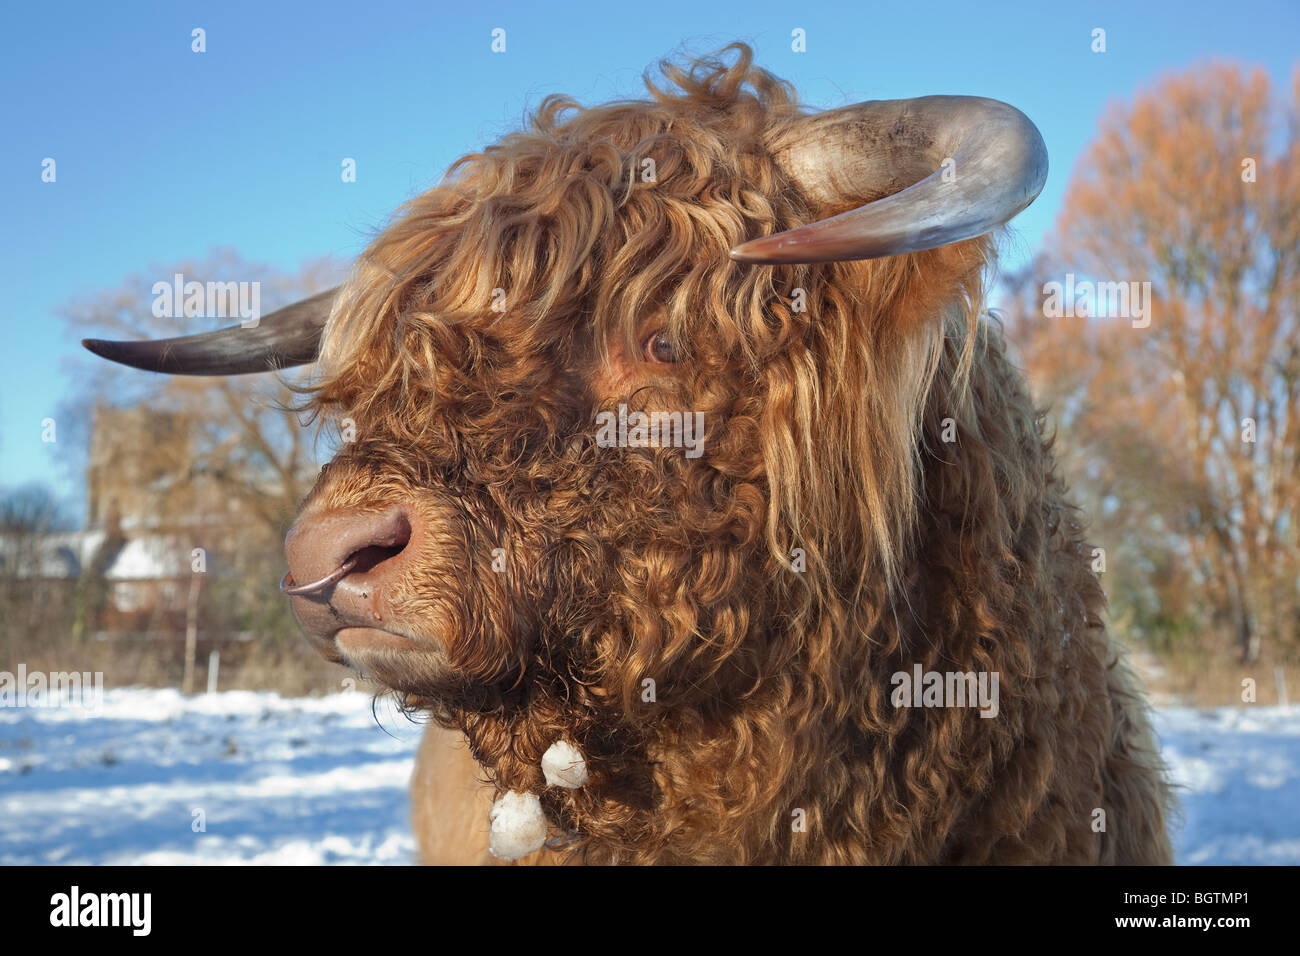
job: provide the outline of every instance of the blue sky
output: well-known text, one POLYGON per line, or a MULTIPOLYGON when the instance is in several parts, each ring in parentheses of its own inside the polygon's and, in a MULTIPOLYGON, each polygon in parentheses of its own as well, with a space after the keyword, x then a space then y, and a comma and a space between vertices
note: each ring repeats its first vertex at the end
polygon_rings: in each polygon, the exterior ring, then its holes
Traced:
POLYGON ((230 245, 245 257, 288 269, 324 254, 350 260, 399 203, 434 184, 452 161, 509 131, 549 92, 566 92, 586 103, 641 93, 642 71, 679 48, 704 52, 741 38, 755 47, 759 64, 795 82, 805 102, 815 106, 937 93, 983 94, 1016 104, 1038 124, 1049 147, 1053 171, 1038 202, 1015 222, 1019 236, 1008 266, 1030 255, 1057 214, 1071 167, 1108 103, 1150 85, 1158 76, 1218 57, 1262 65, 1283 91, 1299 59, 1300 2, 1276 2, 936 3, 917 2, 771 3, 754 0, 546 3, 142 2, 108 4, 11 4, 0 27, 0 203, 5 241, 1 267, 7 297, 0 354, 0 487, 42 481, 69 498, 80 495, 80 480, 41 438, 41 419, 54 416, 90 362, 59 316, 60 305, 154 268, 230 245), (206 29, 207 53, 191 53, 191 29, 206 29), (1107 53, 1091 52, 1091 30, 1106 29, 1107 53), (41 182, 43 158, 57 160, 57 182, 41 182), (491 53, 491 31, 506 29, 506 53, 491 53), (344 156, 357 161, 356 183, 339 178, 344 156), (807 52, 790 50, 794 28, 806 31, 807 52))

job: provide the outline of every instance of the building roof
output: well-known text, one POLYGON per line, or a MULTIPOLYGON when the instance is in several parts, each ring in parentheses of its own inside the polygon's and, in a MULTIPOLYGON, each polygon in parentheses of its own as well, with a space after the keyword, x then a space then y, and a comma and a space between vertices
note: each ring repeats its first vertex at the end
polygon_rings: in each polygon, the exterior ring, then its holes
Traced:
MULTIPOLYGON (((78 578, 93 561, 109 537, 102 528, 84 531, 51 533, 32 537, 0 533, 0 570, 25 578, 78 578)), ((133 581, 182 578, 190 574, 191 544, 177 535, 145 534, 129 538, 112 557, 105 574, 108 581, 133 581)))

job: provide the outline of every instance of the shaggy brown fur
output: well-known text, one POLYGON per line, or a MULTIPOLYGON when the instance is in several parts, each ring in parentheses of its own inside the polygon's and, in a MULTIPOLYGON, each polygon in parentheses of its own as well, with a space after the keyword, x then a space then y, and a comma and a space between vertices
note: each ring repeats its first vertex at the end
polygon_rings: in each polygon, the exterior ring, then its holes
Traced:
POLYGON ((459 753, 443 729, 431 728, 416 775, 416 819, 426 861, 482 859, 492 794, 527 789, 541 794, 561 854, 584 862, 815 863, 1169 863, 1165 791, 1139 686, 1101 623, 1104 600, 1077 517, 1054 470, 1049 439, 994 325, 980 321, 990 238, 870 262, 770 267, 730 262, 730 246, 842 211, 811 207, 767 147, 800 113, 790 87, 751 65, 750 50, 736 45, 734 63, 715 56, 666 71, 651 100, 582 109, 565 98, 547 98, 528 129, 458 163, 444 184, 411 201, 358 262, 327 327, 315 404, 332 417, 352 418, 358 435, 325 470, 304 512, 410 503, 417 530, 393 606, 436 654, 384 647, 340 652, 469 742, 459 753), (703 411, 707 440, 699 459, 672 448, 598 448, 594 415, 623 402, 633 409, 703 411), (893 707, 891 674, 924 670, 999 673, 1000 715, 987 720, 971 707, 893 707), (561 736, 586 753, 592 780, 580 790, 546 789, 538 762, 561 736), (675 364, 646 362, 644 342, 661 330, 679 351, 675 364), (655 182, 642 182, 642 159, 655 160, 655 182), (494 548, 504 549, 506 573, 491 570, 494 548), (1095 809, 1105 810, 1105 832, 1094 832, 1095 809), (475 766, 488 787, 470 787, 475 766))

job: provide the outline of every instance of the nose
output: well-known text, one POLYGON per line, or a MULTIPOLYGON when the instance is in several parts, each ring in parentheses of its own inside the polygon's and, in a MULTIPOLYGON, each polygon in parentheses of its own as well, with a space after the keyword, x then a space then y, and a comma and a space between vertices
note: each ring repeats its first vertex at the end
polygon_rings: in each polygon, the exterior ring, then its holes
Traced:
POLYGON ((403 555, 413 537, 410 510, 399 503, 377 511, 352 509, 314 512, 300 516, 286 537, 285 550, 289 571, 280 587, 293 597, 293 610, 303 627, 322 635, 346 625, 382 627, 386 609, 385 593, 403 564, 403 555))

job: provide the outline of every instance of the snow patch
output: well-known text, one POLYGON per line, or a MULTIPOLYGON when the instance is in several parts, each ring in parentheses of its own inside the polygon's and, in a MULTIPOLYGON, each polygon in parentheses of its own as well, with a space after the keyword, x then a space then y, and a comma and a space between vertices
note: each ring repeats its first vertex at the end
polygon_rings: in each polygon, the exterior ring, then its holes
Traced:
MULTIPOLYGON (((173 689, 117 689, 105 691, 101 714, 68 708, 0 708, 0 864, 408 864, 416 857, 409 821, 408 784, 423 727, 399 714, 389 702, 356 692, 307 699, 239 691, 185 698, 173 689)), ((1208 710, 1172 706, 1155 712, 1155 725, 1179 795, 1183 823, 1174 835, 1178 863, 1300 865, 1300 709, 1246 705, 1208 710)))

